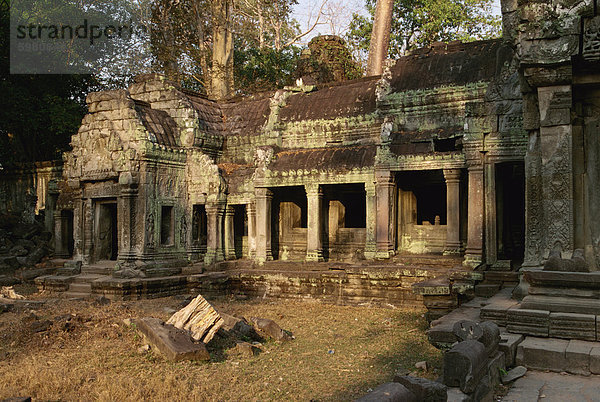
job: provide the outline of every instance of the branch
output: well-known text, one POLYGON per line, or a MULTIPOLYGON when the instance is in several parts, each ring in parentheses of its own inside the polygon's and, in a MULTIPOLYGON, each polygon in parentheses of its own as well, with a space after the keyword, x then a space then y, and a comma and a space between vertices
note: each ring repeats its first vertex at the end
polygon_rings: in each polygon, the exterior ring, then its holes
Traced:
POLYGON ((314 29, 319 23, 320 18, 323 14, 323 9, 325 5, 326 5, 328 0, 324 0, 320 7, 317 17, 313 25, 306 31, 297 35, 283 46, 284 48, 290 46, 298 41, 298 40, 307 35, 314 30, 314 29))

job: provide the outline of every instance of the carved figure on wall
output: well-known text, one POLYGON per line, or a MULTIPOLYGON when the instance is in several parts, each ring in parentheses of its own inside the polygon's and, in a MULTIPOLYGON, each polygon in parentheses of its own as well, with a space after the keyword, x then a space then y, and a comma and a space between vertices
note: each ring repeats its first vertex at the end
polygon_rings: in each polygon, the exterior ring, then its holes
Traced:
POLYGON ((154 214, 152 210, 147 216, 146 221, 146 247, 150 248, 154 248, 154 214))
POLYGON ((181 217, 180 222, 180 242, 183 248, 187 247, 187 222, 185 214, 184 213, 181 217))

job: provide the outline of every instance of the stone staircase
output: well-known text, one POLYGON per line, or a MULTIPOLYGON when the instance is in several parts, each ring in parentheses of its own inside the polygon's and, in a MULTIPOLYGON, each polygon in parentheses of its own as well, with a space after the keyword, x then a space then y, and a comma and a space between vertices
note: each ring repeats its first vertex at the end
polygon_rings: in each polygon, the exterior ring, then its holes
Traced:
POLYGON ((111 275, 114 270, 115 264, 116 266, 116 261, 112 261, 101 261, 97 262, 92 265, 82 266, 81 271, 82 274, 103 275, 111 275))
POLYGON ((65 297, 72 298, 83 298, 91 296, 91 283, 96 280, 104 277, 107 275, 93 274, 87 273, 83 273, 73 278, 73 280, 70 284, 68 290, 64 294, 65 297))
POLYGON ((534 370, 546 370, 581 375, 600 374, 600 341, 596 341, 592 329, 596 328, 595 323, 589 323, 590 331, 584 331, 574 318, 582 321, 586 318, 584 314, 567 313, 547 313, 541 318, 537 310, 523 309, 518 301, 511 298, 511 288, 506 287, 491 298, 477 297, 445 316, 431 323, 431 327, 428 331, 429 342, 441 349, 449 348, 456 340, 452 330, 455 322, 466 320, 477 322, 492 321, 499 325, 501 333, 500 350, 505 353, 507 368, 518 364, 534 370), (591 340, 571 339, 575 337, 585 337, 591 340), (552 314, 557 314, 556 318, 549 317, 552 314), (553 324, 557 330, 553 331, 553 324))

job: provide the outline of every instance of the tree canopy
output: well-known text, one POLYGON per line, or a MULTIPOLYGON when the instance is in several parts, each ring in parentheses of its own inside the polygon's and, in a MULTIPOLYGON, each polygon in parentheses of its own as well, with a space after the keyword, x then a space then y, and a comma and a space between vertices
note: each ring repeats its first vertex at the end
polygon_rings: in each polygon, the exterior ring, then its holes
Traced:
MULTIPOLYGON (((396 0, 394 4, 390 40, 389 52, 388 57, 395 58, 404 55, 407 51, 432 44, 437 41, 446 42, 455 40, 470 41, 499 37, 501 33, 501 18, 493 13, 493 0, 396 0)), ((354 14, 346 39, 359 53, 366 54, 369 48, 369 41, 371 37, 376 0, 366 0, 366 6, 369 16, 354 14)))

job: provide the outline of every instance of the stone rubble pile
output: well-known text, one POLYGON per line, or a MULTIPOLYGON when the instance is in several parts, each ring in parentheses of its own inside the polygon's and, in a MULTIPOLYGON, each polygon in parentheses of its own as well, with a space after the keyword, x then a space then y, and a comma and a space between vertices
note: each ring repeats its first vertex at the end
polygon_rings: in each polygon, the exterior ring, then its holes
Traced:
POLYGON ((253 317, 249 320, 228 315, 218 313, 202 295, 199 295, 182 309, 174 313, 168 321, 164 322, 159 319, 151 317, 129 320, 125 320, 125 325, 134 325, 150 346, 170 361, 191 360, 210 360, 210 355, 206 346, 217 334, 219 338, 227 340, 233 345, 232 352, 250 356, 260 353, 263 342, 267 339, 278 341, 285 341, 295 339, 290 332, 282 329, 273 320, 253 317), (252 343, 244 341, 252 339, 252 343))
POLYGON ((25 223, 17 217, 10 215, 2 215, 0 218, 0 285, 9 286, 19 282, 19 277, 25 279, 32 279, 27 275, 23 275, 21 271, 34 268, 47 256, 51 253, 53 249, 51 243, 52 234, 46 231, 43 225, 37 222, 29 223, 25 223))
POLYGON ((444 355, 443 375, 435 381, 398 373, 392 383, 383 384, 358 400, 362 402, 373 401, 421 401, 434 402, 450 400, 455 401, 492 401, 494 390, 502 381, 504 375, 506 380, 506 360, 504 351, 500 350, 501 335, 499 327, 491 321, 485 321, 481 323, 465 320, 455 322, 453 333, 458 340, 444 355))

